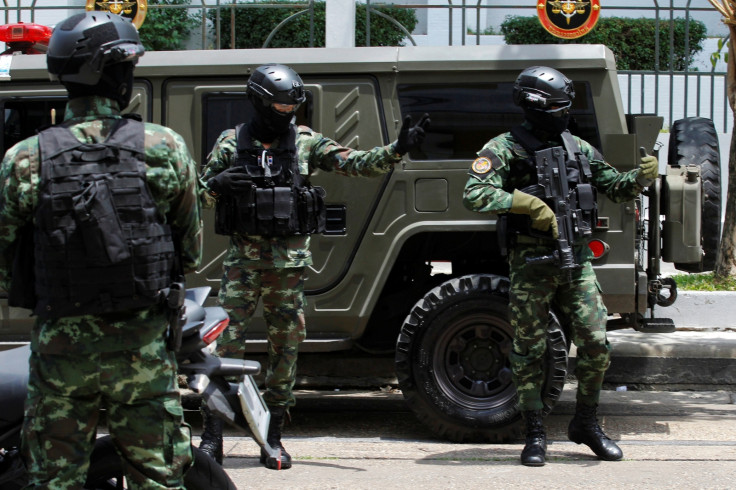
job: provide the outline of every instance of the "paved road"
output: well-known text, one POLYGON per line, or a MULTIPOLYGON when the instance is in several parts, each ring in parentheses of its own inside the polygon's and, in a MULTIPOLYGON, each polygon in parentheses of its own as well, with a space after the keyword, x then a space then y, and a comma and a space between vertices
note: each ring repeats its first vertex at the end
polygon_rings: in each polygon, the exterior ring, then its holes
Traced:
POLYGON ((574 410, 574 386, 568 385, 554 411, 547 420, 550 441, 548 451, 550 462, 542 468, 526 468, 517 463, 522 444, 452 444, 435 438, 407 411, 399 392, 299 392, 292 424, 287 427, 283 442, 295 459, 293 468, 279 472, 265 469, 258 462, 259 449, 253 441, 233 433, 227 434, 225 467, 239 489, 369 489, 420 488, 425 489, 472 488, 718 488, 736 488, 736 394, 727 392, 604 392, 599 411, 601 423, 609 435, 620 443, 626 458, 620 462, 598 461, 587 448, 567 441, 566 427, 574 410))

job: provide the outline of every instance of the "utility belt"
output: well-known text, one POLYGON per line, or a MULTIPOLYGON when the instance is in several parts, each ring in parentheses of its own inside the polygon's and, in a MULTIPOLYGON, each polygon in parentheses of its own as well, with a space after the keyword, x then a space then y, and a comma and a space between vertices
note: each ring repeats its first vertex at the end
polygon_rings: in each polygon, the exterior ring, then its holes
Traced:
POLYGON ((230 236, 234 234, 268 236, 289 236, 321 233, 325 230, 326 214, 324 202, 325 192, 322 187, 269 187, 259 188, 254 185, 246 191, 236 196, 223 196, 218 198, 215 210, 215 233, 230 236))

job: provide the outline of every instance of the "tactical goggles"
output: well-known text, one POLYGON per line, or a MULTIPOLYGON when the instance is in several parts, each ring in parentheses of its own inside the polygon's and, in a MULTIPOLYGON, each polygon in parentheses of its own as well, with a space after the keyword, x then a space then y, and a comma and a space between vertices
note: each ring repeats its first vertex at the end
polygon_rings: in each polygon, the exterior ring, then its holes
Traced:
POLYGON ((276 112, 284 114, 292 114, 296 111, 300 104, 287 104, 274 102, 270 105, 276 112))

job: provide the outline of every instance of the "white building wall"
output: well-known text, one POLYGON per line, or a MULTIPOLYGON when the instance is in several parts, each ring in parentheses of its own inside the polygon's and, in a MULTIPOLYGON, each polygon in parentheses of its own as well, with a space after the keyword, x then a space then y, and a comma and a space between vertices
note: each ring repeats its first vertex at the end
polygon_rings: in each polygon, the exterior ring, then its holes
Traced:
POLYGON ((76 13, 79 13, 86 4, 86 0, 6 0, 2 6, 8 8, 4 13, 6 14, 2 19, 2 23, 13 23, 18 22, 35 23, 44 25, 53 26, 60 21, 76 13), (35 6, 33 12, 29 7, 35 6), (76 9, 69 9, 66 7, 76 7, 76 9))

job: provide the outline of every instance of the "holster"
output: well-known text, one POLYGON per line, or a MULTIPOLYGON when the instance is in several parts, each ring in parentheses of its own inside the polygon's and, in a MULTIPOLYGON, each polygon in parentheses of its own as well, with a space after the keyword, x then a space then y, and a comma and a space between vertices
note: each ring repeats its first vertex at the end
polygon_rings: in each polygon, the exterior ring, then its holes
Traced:
POLYGON ((181 346, 182 338, 182 330, 186 320, 184 302, 186 294, 185 284, 183 278, 179 278, 179 280, 172 283, 165 298, 166 314, 168 322, 168 327, 166 340, 167 344, 167 349, 173 352, 178 352, 181 346))

